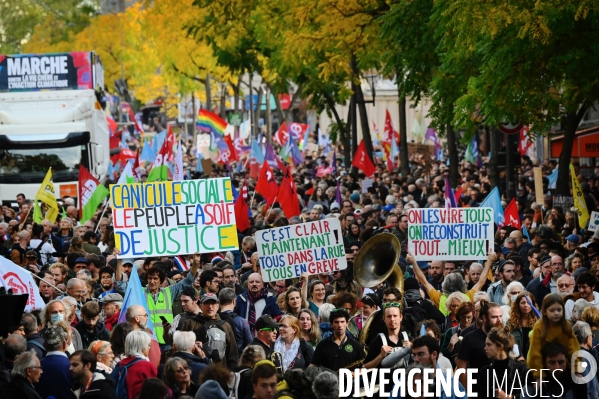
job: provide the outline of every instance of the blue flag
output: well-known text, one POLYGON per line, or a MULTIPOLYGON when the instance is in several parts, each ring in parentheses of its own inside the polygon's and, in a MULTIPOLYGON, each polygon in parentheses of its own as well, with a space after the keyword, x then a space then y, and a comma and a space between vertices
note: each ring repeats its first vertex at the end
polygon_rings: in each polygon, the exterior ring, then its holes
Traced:
MULTIPOLYGON (((140 305, 144 307, 146 314, 150 315, 145 293, 140 281, 136 268, 134 267, 129 280, 118 322, 126 322, 126 312, 129 306, 134 305, 140 305)), ((150 317, 149 316, 147 326, 155 336, 153 325, 150 317)))
POLYGON ((555 189, 556 187, 557 180, 558 176, 558 167, 556 167, 554 171, 549 175, 547 176, 548 182, 549 180, 548 188, 551 189, 555 189))
POLYGON ((522 232, 523 234, 527 239, 530 244, 531 240, 531 239, 529 234, 525 226, 523 224, 522 226, 522 232))
POLYGON ((487 196, 484 201, 480 205, 480 207, 491 207, 494 211, 494 221, 497 226, 502 226, 505 220, 503 208, 501 204, 501 200, 498 188, 496 186, 487 196))

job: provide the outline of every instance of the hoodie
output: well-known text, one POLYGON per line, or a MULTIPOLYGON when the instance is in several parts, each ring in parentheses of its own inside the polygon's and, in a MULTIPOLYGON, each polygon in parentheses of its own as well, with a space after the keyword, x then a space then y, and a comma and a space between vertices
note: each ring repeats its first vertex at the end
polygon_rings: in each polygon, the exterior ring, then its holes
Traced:
POLYGON ((195 396, 195 399, 202 399, 206 398, 215 399, 228 399, 227 395, 221 387, 218 382, 212 380, 208 380, 201 385, 198 391, 195 396))
POLYGON ((91 343, 97 340, 110 341, 110 333, 105 327, 104 323, 98 321, 93 330, 89 332, 86 325, 84 321, 80 321, 75 327, 81 336, 81 340, 84 348, 88 348, 91 343))

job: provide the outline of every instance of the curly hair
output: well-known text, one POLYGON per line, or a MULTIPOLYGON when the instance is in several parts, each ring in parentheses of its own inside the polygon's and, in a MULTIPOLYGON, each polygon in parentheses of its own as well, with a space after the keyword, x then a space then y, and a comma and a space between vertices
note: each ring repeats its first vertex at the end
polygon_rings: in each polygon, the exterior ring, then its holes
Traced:
MULTIPOLYGON (((530 299, 531 303, 538 309, 534 296, 528 292, 521 292, 512 303, 510 311, 510 316, 506 324, 510 329, 512 331, 520 327, 523 314, 520 309, 520 302, 526 295, 530 299)), ((538 319, 534 312, 532 310, 528 313, 527 322, 528 327, 532 327, 536 323, 538 319)))
POLYGON ((348 303, 352 304, 352 309, 350 315, 356 314, 357 309, 357 305, 358 299, 355 294, 351 293, 343 292, 339 292, 333 296, 329 302, 333 304, 336 308, 340 308, 343 304, 348 303))

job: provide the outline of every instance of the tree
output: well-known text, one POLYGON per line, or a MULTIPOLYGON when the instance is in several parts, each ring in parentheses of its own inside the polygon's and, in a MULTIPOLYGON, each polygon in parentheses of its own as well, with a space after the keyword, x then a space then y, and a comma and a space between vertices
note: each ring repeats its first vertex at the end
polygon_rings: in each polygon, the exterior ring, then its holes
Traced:
POLYGON ((493 127, 506 122, 521 122, 532 126, 532 130, 547 135, 553 127, 561 123, 564 134, 563 150, 560 156, 557 189, 558 194, 569 195, 569 167, 574 136, 580 122, 589 107, 599 100, 599 81, 595 72, 599 67, 599 43, 595 40, 599 24, 596 1, 563 2, 555 0, 541 0, 534 2, 524 2, 517 0, 475 0, 465 1, 439 0, 437 4, 443 12, 438 12, 437 21, 446 31, 446 40, 451 41, 453 46, 447 48, 447 58, 443 62, 446 73, 456 75, 461 73, 460 64, 447 61, 464 59, 467 55, 476 57, 477 69, 468 82, 467 91, 456 100, 455 126, 471 129, 475 124, 482 122, 493 127))

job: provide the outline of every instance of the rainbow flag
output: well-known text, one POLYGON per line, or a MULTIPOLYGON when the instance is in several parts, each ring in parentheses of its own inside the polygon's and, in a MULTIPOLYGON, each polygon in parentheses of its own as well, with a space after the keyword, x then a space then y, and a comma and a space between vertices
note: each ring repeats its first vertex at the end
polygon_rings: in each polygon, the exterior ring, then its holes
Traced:
POLYGON ((214 132, 214 133, 224 137, 224 133, 227 126, 227 122, 214 113, 200 108, 198 115, 196 126, 199 130, 209 133, 214 132))

